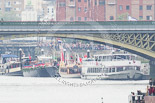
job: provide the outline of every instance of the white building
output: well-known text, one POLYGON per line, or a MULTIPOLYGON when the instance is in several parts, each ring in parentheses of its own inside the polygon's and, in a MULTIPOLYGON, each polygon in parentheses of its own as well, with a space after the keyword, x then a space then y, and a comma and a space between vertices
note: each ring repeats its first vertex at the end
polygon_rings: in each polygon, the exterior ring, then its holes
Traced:
POLYGON ((40 20, 43 21, 56 21, 56 5, 55 1, 49 1, 45 0, 43 3, 42 8, 42 16, 40 20))
POLYGON ((26 10, 22 12, 21 15, 21 20, 24 21, 37 21, 37 12, 36 11, 32 11, 26 10))
POLYGON ((56 10, 55 6, 49 6, 51 5, 47 6, 47 7, 42 10, 44 10, 43 13, 44 15, 41 19, 42 22, 43 20, 46 21, 56 21, 56 10))

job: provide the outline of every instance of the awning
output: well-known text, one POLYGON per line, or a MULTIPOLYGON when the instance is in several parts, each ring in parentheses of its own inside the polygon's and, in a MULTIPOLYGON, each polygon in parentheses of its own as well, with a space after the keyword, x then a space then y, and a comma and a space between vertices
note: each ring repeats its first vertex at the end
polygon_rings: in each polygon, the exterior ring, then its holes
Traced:
POLYGON ((18 56, 17 55, 13 55, 3 54, 2 55, 1 54, 2 58, 18 58, 18 56))

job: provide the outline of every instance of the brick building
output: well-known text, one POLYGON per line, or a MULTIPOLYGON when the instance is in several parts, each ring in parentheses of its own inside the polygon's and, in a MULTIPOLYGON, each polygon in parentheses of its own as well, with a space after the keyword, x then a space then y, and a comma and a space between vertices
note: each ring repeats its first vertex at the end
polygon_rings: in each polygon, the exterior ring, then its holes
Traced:
POLYGON ((57 10, 56 8, 57 16, 57 20, 64 21, 104 21, 129 20, 155 20, 155 0, 115 0, 57 0, 57 10))
POLYGON ((24 0, 1 0, 0 3, 0 17, 4 19, 5 20, 9 20, 7 21, 12 20, 13 20, 17 21, 21 19, 21 13, 24 8, 24 0))
POLYGON ((66 21, 66 15, 67 11, 66 13, 66 6, 67 8, 66 4, 66 0, 57 0, 56 3, 56 20, 59 21, 66 21))

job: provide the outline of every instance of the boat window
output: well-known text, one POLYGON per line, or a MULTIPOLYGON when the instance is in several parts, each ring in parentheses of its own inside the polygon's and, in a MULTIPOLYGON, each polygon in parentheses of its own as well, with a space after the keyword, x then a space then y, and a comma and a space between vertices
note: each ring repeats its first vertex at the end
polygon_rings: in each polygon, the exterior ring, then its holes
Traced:
POLYGON ((140 71, 140 67, 136 67, 136 70, 140 71))
POLYGON ((135 56, 131 56, 131 60, 135 60, 135 56))
POLYGON ((91 74, 93 69, 91 68, 90 68, 90 72, 91 74))
POLYGON ((99 56, 99 61, 103 60, 102 59, 102 56, 99 56))
POLYGON ((90 73, 90 68, 88 68, 87 71, 87 73, 90 73))
POLYGON ((101 67, 99 70, 100 73, 104 71, 103 70, 101 67))
POLYGON ((123 71, 123 67, 117 67, 117 72, 123 71))
POLYGON ((61 68, 61 72, 67 72, 67 69, 65 68, 61 68))
POLYGON ((115 72, 115 68, 112 68, 112 72, 115 72))
POLYGON ((125 70, 132 70, 136 69, 132 66, 127 66, 129 67, 125 67, 125 70))
POLYGON ((104 73, 108 73, 108 68, 104 68, 104 73))
POLYGON ((95 61, 98 61, 98 59, 95 55, 95 61))
POLYGON ((109 72, 111 72, 111 68, 109 68, 109 72))

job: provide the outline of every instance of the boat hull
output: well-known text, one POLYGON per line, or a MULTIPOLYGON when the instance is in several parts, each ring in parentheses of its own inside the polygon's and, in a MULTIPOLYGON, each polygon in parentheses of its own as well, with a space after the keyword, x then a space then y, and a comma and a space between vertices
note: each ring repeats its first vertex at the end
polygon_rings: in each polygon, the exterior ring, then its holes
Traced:
POLYGON ((3 75, 10 76, 23 76, 23 72, 21 71, 17 71, 15 72, 6 73, 3 75))
POLYGON ((20 67, 16 67, 18 68, 5 69, 1 69, 0 73, 1 72, 0 74, 2 75, 11 76, 23 76, 23 72, 21 71, 20 67))
POLYGON ((139 72, 141 71, 132 70, 128 70, 130 71, 125 71, 113 73, 109 73, 97 75, 93 74, 95 75, 91 74, 93 75, 90 74, 88 75, 81 75, 81 78, 86 79, 93 79, 108 80, 141 80, 143 76, 143 73, 139 72))
POLYGON ((60 73, 60 76, 64 78, 81 78, 81 74, 72 74, 60 73))
POLYGON ((54 77, 55 76, 57 72, 56 71, 57 68, 53 67, 45 67, 47 68, 42 68, 27 70, 23 71, 23 76, 26 77, 54 77))

